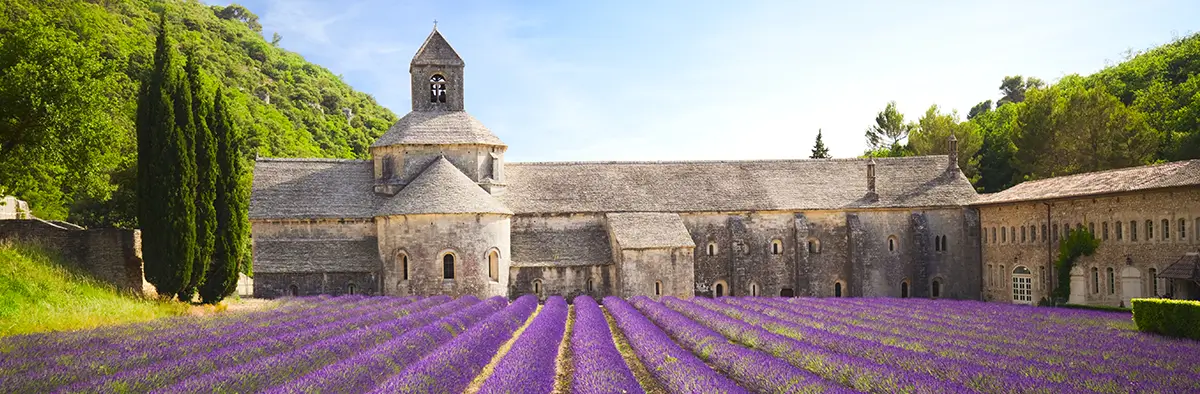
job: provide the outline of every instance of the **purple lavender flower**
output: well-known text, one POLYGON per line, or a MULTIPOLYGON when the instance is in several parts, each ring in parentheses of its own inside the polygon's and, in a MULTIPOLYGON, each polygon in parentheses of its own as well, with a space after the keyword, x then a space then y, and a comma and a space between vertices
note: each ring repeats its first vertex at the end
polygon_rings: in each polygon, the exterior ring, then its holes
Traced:
POLYGON ((557 295, 547 298, 544 306, 496 366, 493 373, 483 384, 480 394, 524 392, 551 392, 555 384, 556 358, 564 333, 568 309, 565 300, 557 295))
POLYGON ((575 319, 573 331, 570 340, 572 371, 570 381, 572 393, 596 394, 601 393, 640 393, 644 392, 617 349, 602 310, 594 300, 587 296, 579 296, 574 299, 575 319))

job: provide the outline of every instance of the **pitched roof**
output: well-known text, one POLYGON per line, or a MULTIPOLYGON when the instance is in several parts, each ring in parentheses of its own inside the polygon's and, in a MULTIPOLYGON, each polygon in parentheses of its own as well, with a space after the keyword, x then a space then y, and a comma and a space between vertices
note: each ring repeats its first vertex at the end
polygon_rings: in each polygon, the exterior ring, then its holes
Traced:
POLYGON ((378 240, 372 237, 358 240, 303 239, 293 240, 266 240, 256 239, 254 243, 254 269, 256 273, 340 272, 373 272, 378 270, 381 263, 378 254, 378 240))
POLYGON ((255 162, 250 202, 249 215, 251 219, 369 218, 374 216, 377 198, 373 191, 374 186, 372 163, 368 161, 329 159, 274 159, 260 158, 255 162))
POLYGON ((511 233, 512 266, 518 267, 529 266, 561 266, 604 265, 612 263, 608 234, 602 226, 574 229, 522 229, 514 228, 511 233))
POLYGON ((469 144, 504 145, 504 143, 479 121, 464 111, 412 111, 403 117, 378 139, 374 143, 371 147, 376 147, 401 144, 469 144))
POLYGON ((384 200, 377 211, 377 215, 430 214, 478 213, 494 213, 511 215, 512 211, 507 208, 460 171, 443 156, 435 160, 397 194, 384 200))
POLYGON ((508 189, 497 197, 517 213, 618 212, 674 212, 831 209, 890 207, 959 206, 972 202, 977 194, 970 183, 959 171, 947 171, 948 156, 921 156, 898 158, 877 158, 876 172, 878 200, 867 199, 866 159, 827 159, 805 160, 642 162, 599 162, 509 163, 505 167, 508 189))
POLYGON ((1159 278, 1186 279, 1196 281, 1200 281, 1200 253, 1187 253, 1178 260, 1157 274, 1159 278))
POLYGON ((414 65, 438 65, 461 66, 465 65, 462 59, 435 27, 431 33, 415 54, 411 62, 414 65))
POLYGON ((979 205, 988 204, 1062 198, 1135 191, 1162 188, 1200 185, 1200 159, 1193 160, 1078 174, 1024 182, 1003 191, 982 196, 974 203, 979 205))
POLYGON ((640 212, 636 213, 610 213, 605 215, 607 220, 610 231, 617 244, 624 249, 640 249, 690 247, 695 246, 688 231, 679 215, 674 213, 661 213, 640 212))

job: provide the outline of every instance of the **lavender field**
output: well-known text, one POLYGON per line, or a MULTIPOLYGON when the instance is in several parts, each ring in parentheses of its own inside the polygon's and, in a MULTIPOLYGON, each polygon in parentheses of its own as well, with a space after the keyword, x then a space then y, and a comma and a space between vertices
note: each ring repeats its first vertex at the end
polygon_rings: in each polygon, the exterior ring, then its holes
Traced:
POLYGON ((1200 392, 1200 343, 1134 332, 1128 314, 1028 307, 978 302, 906 299, 704 298, 663 300, 577 297, 572 304, 553 296, 541 305, 530 295, 515 300, 437 297, 379 297, 345 296, 285 299, 277 309, 212 317, 179 317, 145 323, 74 332, 0 338, 0 392, 325 393, 333 392, 508 393, 772 392, 777 393, 868 392, 876 393, 981 392, 985 393, 1146 392, 1200 392))

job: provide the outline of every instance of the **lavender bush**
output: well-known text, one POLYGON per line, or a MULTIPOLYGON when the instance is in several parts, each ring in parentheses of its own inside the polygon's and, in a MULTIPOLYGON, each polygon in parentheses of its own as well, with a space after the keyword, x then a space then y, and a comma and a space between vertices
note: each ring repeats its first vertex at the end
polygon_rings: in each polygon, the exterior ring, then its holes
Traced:
POLYGON ((479 393, 484 394, 524 392, 550 392, 554 387, 555 381, 556 358, 564 333, 568 310, 566 302, 562 297, 552 296, 547 299, 543 307, 523 333, 513 344, 494 369, 493 373, 484 383, 479 393))
POLYGON ((642 389, 617 349, 602 310, 594 300, 587 296, 579 296, 574 299, 575 320, 573 332, 569 344, 573 357, 571 358, 572 372, 570 379, 571 392, 588 394, 597 393, 643 393, 642 389))

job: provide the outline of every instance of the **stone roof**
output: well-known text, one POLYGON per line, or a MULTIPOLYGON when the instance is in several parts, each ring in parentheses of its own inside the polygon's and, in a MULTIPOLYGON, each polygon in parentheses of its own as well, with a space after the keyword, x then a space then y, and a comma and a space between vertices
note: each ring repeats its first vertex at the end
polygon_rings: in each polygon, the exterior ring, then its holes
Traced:
POLYGON ((303 239, 277 240, 254 240, 254 272, 259 273, 308 273, 331 272, 377 272, 381 264, 378 254, 378 240, 372 237, 357 240, 303 239))
POLYGON ((520 267, 539 266, 563 266, 604 265, 612 263, 608 234, 604 228, 598 226, 579 229, 532 229, 522 230, 514 228, 511 233, 512 266, 520 267))
POLYGON ((465 144, 504 145, 504 143, 479 121, 465 111, 412 111, 396 122, 387 132, 374 142, 373 147, 377 147, 401 144, 465 144))
POLYGON ((462 59, 435 27, 431 33, 415 54, 410 64, 417 65, 465 66, 465 64, 462 59))
POLYGON ((1157 274, 1159 277, 1166 278, 1191 280, 1200 282, 1200 253, 1187 253, 1178 260, 1157 274))
POLYGON ((378 197, 373 192, 374 183, 372 163, 368 161, 329 159, 272 159, 260 158, 255 163, 249 212, 250 219, 373 218, 378 197))
POLYGON ((380 216, 390 215, 423 214, 493 213, 511 215, 512 211, 507 208, 460 171, 443 156, 433 161, 411 182, 395 195, 384 200, 376 213, 380 216))
POLYGON ((948 157, 943 155, 876 159, 877 200, 867 197, 866 159, 767 160, 751 161, 609 162, 510 163, 505 166, 507 191, 497 197, 517 213, 620 212, 673 212, 834 209, 943 206, 962 206, 974 201, 976 194, 970 182, 958 171, 947 171, 948 157))
POLYGON ((637 213, 610 213, 606 215, 609 229, 617 244, 623 249, 643 249, 689 247, 695 246, 688 231, 679 215, 674 213, 661 213, 639 212, 637 213))
POLYGON ((1064 198, 1145 190, 1172 187, 1195 186, 1200 185, 1200 159, 1079 174, 1024 182, 1003 191, 980 196, 975 204, 989 204, 1064 198))

